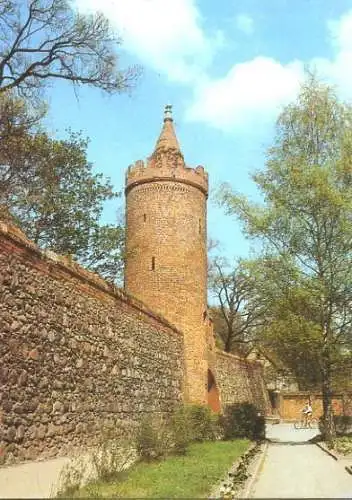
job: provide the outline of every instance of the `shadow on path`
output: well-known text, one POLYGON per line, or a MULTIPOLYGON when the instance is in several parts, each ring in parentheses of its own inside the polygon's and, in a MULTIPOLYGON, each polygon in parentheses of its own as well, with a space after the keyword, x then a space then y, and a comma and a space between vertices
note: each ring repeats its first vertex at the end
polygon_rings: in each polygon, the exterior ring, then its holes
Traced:
POLYGON ((311 440, 315 438, 319 435, 319 429, 295 429, 293 423, 282 423, 274 425, 266 424, 266 437, 269 443, 274 443, 291 444, 293 445, 297 443, 306 444, 312 444, 311 440))
POLYGON ((281 446, 279 445, 287 446, 285 445, 294 446, 311 445, 315 444, 314 441, 310 440, 306 441, 284 441, 272 439, 268 439, 268 441, 270 444, 277 445, 281 446))

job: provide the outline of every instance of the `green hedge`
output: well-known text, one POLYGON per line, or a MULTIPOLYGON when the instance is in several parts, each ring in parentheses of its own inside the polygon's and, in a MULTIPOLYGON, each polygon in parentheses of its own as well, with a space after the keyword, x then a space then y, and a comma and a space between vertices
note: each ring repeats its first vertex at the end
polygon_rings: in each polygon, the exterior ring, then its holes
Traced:
POLYGON ((224 432, 224 438, 226 439, 243 438, 244 437, 249 439, 258 441, 265 438, 265 419, 254 405, 249 403, 241 403, 227 406, 221 421, 224 432))
MULTIPOLYGON (((334 423, 337 436, 338 435, 342 435, 340 436, 351 434, 352 432, 352 416, 342 415, 334 415, 334 423)), ((323 417, 321 416, 319 420, 319 428, 321 433, 324 434, 323 421, 323 417)))
POLYGON ((215 440, 219 434, 219 420, 217 415, 213 413, 209 407, 198 405, 185 405, 177 407, 168 420, 152 415, 145 417, 141 422, 136 438, 136 447, 141 458, 145 460, 151 460, 161 458, 170 454, 185 454, 190 442, 200 442, 210 440, 215 440))

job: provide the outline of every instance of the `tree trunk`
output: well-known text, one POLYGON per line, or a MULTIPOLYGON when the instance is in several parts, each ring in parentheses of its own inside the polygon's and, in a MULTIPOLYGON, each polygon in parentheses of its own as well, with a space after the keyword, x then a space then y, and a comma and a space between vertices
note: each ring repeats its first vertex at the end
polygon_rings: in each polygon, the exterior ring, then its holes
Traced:
POLYGON ((229 334, 226 339, 226 341, 224 347, 224 351, 230 353, 231 351, 232 344, 231 342, 231 338, 229 334))
POLYGON ((333 416, 332 400, 331 381, 331 372, 329 358, 329 353, 325 351, 323 358, 324 364, 322 372, 322 388, 323 410, 323 428, 324 440, 332 444, 336 434, 333 416))

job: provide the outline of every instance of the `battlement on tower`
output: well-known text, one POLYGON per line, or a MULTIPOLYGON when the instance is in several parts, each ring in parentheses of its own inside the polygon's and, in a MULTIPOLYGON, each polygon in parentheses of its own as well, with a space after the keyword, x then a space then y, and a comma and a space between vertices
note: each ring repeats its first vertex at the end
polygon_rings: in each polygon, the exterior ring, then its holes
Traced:
POLYGON ((147 161, 139 160, 129 166, 126 175, 126 192, 136 185, 150 182, 167 180, 191 185, 198 188, 206 195, 208 194, 208 175, 203 166, 199 166, 192 168, 185 165, 182 156, 173 155, 157 156, 152 155, 147 161))
POLYGON ((153 153, 145 162, 140 160, 129 167, 126 173, 126 193, 135 186, 140 184, 161 181, 168 181, 177 182, 190 185, 197 188, 207 196, 208 192, 208 175, 202 166, 191 168, 186 165, 175 133, 171 111, 171 105, 166 105, 164 115, 164 123, 153 153))

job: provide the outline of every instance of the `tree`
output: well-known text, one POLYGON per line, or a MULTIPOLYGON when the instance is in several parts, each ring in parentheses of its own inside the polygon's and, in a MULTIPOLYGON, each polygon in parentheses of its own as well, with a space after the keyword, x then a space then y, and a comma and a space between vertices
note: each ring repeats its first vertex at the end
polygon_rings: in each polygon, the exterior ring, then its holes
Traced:
POLYGON ((33 159, 36 153, 33 149, 33 142, 29 137, 39 130, 41 121, 45 114, 46 108, 44 104, 35 109, 29 109, 29 107, 23 99, 15 97, 12 92, 0 94, 0 203, 5 204, 9 194, 15 191, 18 187, 26 184, 26 179, 32 175, 33 159))
POLYGON ((253 283, 251 277, 246 271, 245 266, 240 263, 236 263, 232 269, 222 259, 214 258, 210 267, 209 284, 210 290, 219 305, 211 307, 211 313, 213 317, 215 331, 222 341, 223 347, 226 352, 237 351, 243 350, 243 346, 253 341, 257 330, 261 323, 263 316, 263 308, 261 304, 255 300, 253 283))
POLYGON ((272 258, 266 256, 247 263, 256 290, 255 294, 258 305, 264 302, 265 306, 260 334, 256 337, 257 343, 273 354, 294 376, 301 390, 317 390, 321 384, 320 356, 322 347, 320 334, 317 328, 317 313, 314 301, 310 293, 310 289, 295 266, 289 260, 278 257, 272 258))
POLYGON ((100 14, 89 16, 78 15, 71 7, 71 3, 65 0, 29 0, 28 3, 20 0, 7 0, 0 3, 0 93, 16 90, 20 95, 33 98, 45 84, 54 79, 66 80, 76 85, 87 85, 99 88, 110 93, 126 91, 131 85, 140 72, 136 66, 124 70, 119 70, 115 48, 122 41, 113 36, 107 20, 100 14))
MULTIPOLYGON (((247 236, 258 238, 263 242, 263 252, 270 257, 275 257, 297 275, 299 287, 292 287, 292 301, 297 302, 297 293, 303 291, 304 301, 312 312, 309 329, 305 330, 306 335, 318 339, 312 344, 307 343, 307 350, 313 345, 319 348, 319 363, 323 402, 324 433, 327 440, 331 441, 334 436, 332 405, 332 380, 334 367, 338 366, 343 353, 350 353, 351 344, 352 300, 352 268, 351 264, 352 232, 352 107, 339 101, 333 89, 318 82, 314 76, 309 75, 307 81, 303 83, 297 101, 286 107, 278 118, 275 144, 268 150, 266 169, 252 176, 264 195, 264 204, 260 206, 252 204, 244 197, 224 189, 222 200, 229 212, 237 215, 243 221, 247 236)), ((292 317, 297 321, 305 317, 300 312, 292 317)))
POLYGON ((120 280, 122 274, 123 264, 124 230, 122 224, 101 224, 100 221, 105 201, 118 198, 119 194, 114 191, 109 180, 104 178, 102 174, 92 174, 92 164, 87 161, 86 152, 88 142, 78 134, 71 133, 67 140, 50 139, 46 133, 39 133, 27 137, 28 149, 30 153, 27 158, 28 165, 24 182, 17 178, 16 188, 9 192, 6 199, 6 204, 27 236, 41 247, 50 249, 59 254, 71 256, 87 268, 112 281, 120 280))

